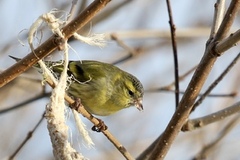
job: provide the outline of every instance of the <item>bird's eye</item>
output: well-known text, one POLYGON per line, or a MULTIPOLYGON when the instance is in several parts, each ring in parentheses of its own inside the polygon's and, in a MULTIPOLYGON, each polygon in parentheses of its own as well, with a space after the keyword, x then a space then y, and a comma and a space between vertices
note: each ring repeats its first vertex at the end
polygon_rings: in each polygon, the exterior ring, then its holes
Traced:
POLYGON ((132 96, 135 94, 130 90, 128 90, 129 95, 132 96))

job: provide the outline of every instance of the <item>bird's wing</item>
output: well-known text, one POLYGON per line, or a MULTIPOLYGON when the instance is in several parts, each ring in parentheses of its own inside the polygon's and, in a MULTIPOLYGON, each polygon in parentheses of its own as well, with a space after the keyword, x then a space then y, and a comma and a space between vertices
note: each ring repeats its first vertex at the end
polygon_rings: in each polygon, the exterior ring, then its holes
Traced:
POLYGON ((106 76, 106 70, 101 62, 93 61, 81 61, 83 62, 76 61, 73 61, 69 62, 69 74, 72 74, 77 80, 81 82, 85 82, 91 79, 97 80, 98 79, 102 78, 106 76))

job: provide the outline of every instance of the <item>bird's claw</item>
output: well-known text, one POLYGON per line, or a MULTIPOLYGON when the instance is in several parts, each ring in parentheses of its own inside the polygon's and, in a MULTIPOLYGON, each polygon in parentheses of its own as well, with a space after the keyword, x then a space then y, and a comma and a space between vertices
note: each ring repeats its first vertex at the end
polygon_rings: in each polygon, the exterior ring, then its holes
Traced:
MULTIPOLYGON (((100 132, 107 130, 108 127, 107 127, 101 119, 95 118, 100 122, 98 124, 93 126, 92 129, 93 131, 100 132)), ((78 111, 78 108, 81 107, 82 107, 81 100, 80 98, 75 98, 75 101, 72 105, 71 103, 71 108, 78 111)))
POLYGON ((93 131, 100 132, 107 130, 108 127, 107 127, 101 119, 95 118, 98 119, 99 123, 98 124, 93 126, 92 129, 93 131))
POLYGON ((71 104, 71 108, 77 111, 78 111, 78 108, 82 107, 81 100, 80 98, 74 98, 75 100, 73 104, 71 104))

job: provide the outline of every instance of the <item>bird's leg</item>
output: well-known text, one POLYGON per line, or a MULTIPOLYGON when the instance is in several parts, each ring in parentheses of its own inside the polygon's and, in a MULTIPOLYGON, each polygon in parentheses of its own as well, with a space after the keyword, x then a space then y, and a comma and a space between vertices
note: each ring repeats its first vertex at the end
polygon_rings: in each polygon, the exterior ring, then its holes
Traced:
POLYGON ((107 130, 108 127, 103 123, 105 122, 100 119, 95 117, 99 122, 98 124, 93 126, 92 129, 93 131, 100 132, 107 130))
POLYGON ((71 108, 75 110, 78 111, 78 108, 81 107, 82 107, 81 100, 80 98, 72 98, 75 100, 74 103, 70 105, 70 109, 71 108))
MULTIPOLYGON (((92 129, 93 131, 100 132, 107 130, 108 127, 107 127, 101 119, 97 118, 92 115, 91 114, 91 119, 96 118, 99 122, 98 124, 93 126, 92 129)), ((75 101, 72 105, 71 103, 71 108, 77 111, 78 111, 79 106, 80 107, 83 107, 81 103, 81 99, 79 98, 75 98, 75 101)))

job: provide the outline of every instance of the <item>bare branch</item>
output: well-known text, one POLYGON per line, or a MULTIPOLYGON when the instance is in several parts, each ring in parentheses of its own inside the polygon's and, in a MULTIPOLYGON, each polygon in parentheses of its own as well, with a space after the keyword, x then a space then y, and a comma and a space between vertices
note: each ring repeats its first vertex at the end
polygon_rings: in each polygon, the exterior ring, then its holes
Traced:
POLYGON ((169 0, 166 1, 167 4, 169 19, 170 28, 171 32, 171 38, 173 51, 174 67, 175 86, 175 103, 177 109, 179 102, 179 73, 178 60, 177 51, 176 34, 176 28, 173 21, 172 14, 171 5, 169 0))
MULTIPOLYGON (((32 52, 15 64, 4 71, 0 74, 0 88, 14 79, 23 72, 25 71, 35 64, 38 60, 43 58, 47 56, 52 53, 52 52, 58 48, 59 43, 56 43, 57 39, 55 35, 51 36, 51 37, 32 52)), ((96 0, 91 4, 82 12, 72 21, 67 25, 63 28, 63 33, 66 38, 67 39, 71 37, 74 33, 80 29, 94 17, 101 9, 105 7, 108 2, 110 2, 110 0, 96 0)))
POLYGON ((217 0, 217 2, 216 2, 214 7, 215 7, 214 17, 213 24, 211 29, 210 38, 211 40, 214 37, 218 30, 223 19, 225 8, 225 0, 217 0))
POLYGON ((192 158, 195 160, 199 160, 206 159, 207 155, 213 151, 219 142, 239 123, 239 117, 240 119, 239 115, 237 116, 228 123, 222 130, 219 134, 217 138, 213 141, 207 145, 205 146, 204 147, 196 156, 196 157, 192 158))
POLYGON ((196 107, 200 105, 205 98, 219 83, 226 75, 236 63, 240 56, 240 52, 234 59, 223 72, 209 87, 203 95, 201 95, 201 96, 194 105, 192 111, 194 111, 196 107))
POLYGON ((199 64, 187 88, 185 93, 182 98, 177 109, 176 110, 167 127, 160 138, 150 158, 151 159, 164 159, 169 149, 175 138, 180 131, 183 125, 186 121, 192 109, 193 105, 205 82, 218 56, 222 55, 217 53, 216 53, 214 49, 216 44, 216 41, 220 40, 225 34, 220 34, 219 32, 222 31, 225 33, 227 32, 225 31, 229 31, 230 25, 235 17, 237 11, 239 7, 240 0, 233 0, 224 19, 227 27, 225 27, 222 23, 219 30, 216 35, 218 35, 216 39, 210 40, 208 41, 204 55, 199 64), (232 14, 231 17, 228 17, 230 13, 232 14), (235 1, 234 6, 233 5, 233 1, 234 3, 235 1), (228 20, 227 22, 225 21, 228 20))
POLYGON ((228 9, 220 26, 216 34, 215 39, 217 41, 219 41, 226 37, 227 33, 228 34, 234 20, 236 16, 238 11, 239 11, 240 4, 240 0, 232 0, 228 9))
POLYGON ((6 113, 10 111, 12 111, 18 108, 22 107, 27 104, 33 102, 37 100, 45 97, 48 97, 52 94, 50 92, 46 93, 45 92, 35 97, 25 101, 19 104, 12 106, 12 107, 0 110, 0 114, 2 114, 6 113))
POLYGON ((186 125, 185 124, 183 128, 182 127, 182 131, 190 131, 207 125, 213 123, 217 121, 222 120, 227 117, 240 112, 240 102, 238 102, 228 107, 227 108, 214 113, 203 117, 198 118, 191 120, 188 121, 186 125))
POLYGON ((36 130, 40 124, 44 119, 44 116, 45 112, 44 112, 41 118, 35 126, 31 132, 30 130, 26 137, 16 150, 9 158, 9 160, 14 160, 14 159, 17 154, 22 148, 26 143, 32 136, 33 134, 36 130))
POLYGON ((229 37, 223 40, 217 44, 215 49, 217 53, 221 53, 224 52, 232 47, 236 45, 236 43, 240 41, 240 30, 237 31, 229 36, 229 37))

